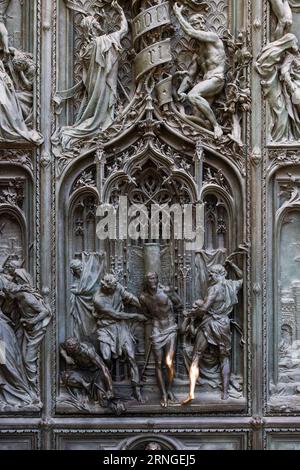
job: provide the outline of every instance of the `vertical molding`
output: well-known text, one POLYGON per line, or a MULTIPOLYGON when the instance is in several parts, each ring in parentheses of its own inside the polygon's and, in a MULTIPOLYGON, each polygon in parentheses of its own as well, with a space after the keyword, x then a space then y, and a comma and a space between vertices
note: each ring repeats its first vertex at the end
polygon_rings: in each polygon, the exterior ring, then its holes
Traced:
MULTIPOLYGON (((252 393, 253 387, 251 371, 252 371, 252 330, 253 326, 252 317, 252 312, 253 308, 252 303, 252 294, 251 285, 252 281, 251 270, 252 261, 251 252, 249 252, 246 262, 246 281, 247 297, 246 308, 245 329, 247 325, 247 333, 246 337, 247 345, 247 352, 245 368, 247 387, 247 410, 250 417, 252 413, 252 393)), ((243 123, 243 127, 245 146, 246 170, 246 199, 245 204, 246 208, 245 213, 245 222, 246 226, 245 231, 245 240, 251 247, 251 235, 252 231, 251 216, 251 164, 249 156, 251 149, 251 113, 247 113, 246 118, 243 123)), ((238 9, 238 2, 233 0, 235 5, 236 13, 238 23, 237 32, 244 29, 246 33, 247 44, 252 44, 251 28, 252 20, 252 6, 251 2, 245 0, 242 13, 238 9)), ((251 64, 247 71, 247 78, 249 85, 251 82, 251 64)))
MULTIPOLYGON (((51 238, 51 245, 52 249, 51 256, 51 272, 52 286, 51 305, 53 314, 52 331, 52 339, 51 343, 52 349, 52 356, 53 370, 51 388, 51 403, 52 415, 55 411, 57 392, 57 379, 58 375, 57 366, 57 323, 57 305, 56 292, 57 288, 56 271, 56 255, 57 257, 56 234, 57 222, 56 218, 57 214, 56 209, 58 202, 56 195, 56 162, 53 154, 52 153, 51 166, 52 203, 51 218, 52 227, 51 238)), ((52 18, 52 47, 51 78, 52 95, 54 96, 57 88, 57 54, 58 28, 57 24, 58 20, 58 0, 54 0, 52 3, 53 5, 52 18)), ((56 127, 56 120, 53 106, 52 105, 51 124, 51 133, 54 134, 56 127)))
MULTIPOLYGON (((41 130, 45 140, 41 148, 40 169, 40 214, 41 218, 40 241, 40 258, 41 262, 40 277, 40 288, 45 298, 49 301, 49 296, 52 287, 51 282, 50 266, 51 254, 51 233, 52 221, 51 217, 52 207, 51 201, 52 197, 51 182, 52 178, 51 165, 51 126, 49 125, 51 121, 51 105, 52 89, 50 77, 51 77, 52 61, 51 57, 52 45, 52 14, 53 2, 50 0, 39 0, 38 15, 40 27, 40 57, 41 107, 42 111, 40 120, 41 130)), ((51 334, 52 324, 48 330, 45 339, 43 351, 42 386, 43 393, 42 398, 44 404, 42 418, 42 429, 43 433, 42 440, 44 448, 48 448, 50 444, 50 431, 45 429, 43 425, 47 423, 51 417, 51 397, 52 367, 51 334)))
MULTIPOLYGON (((41 132, 41 88, 42 84, 41 77, 41 0, 37 0, 35 3, 33 12, 34 20, 33 22, 36 26, 36 34, 34 40, 34 56, 36 59, 36 77, 34 90, 36 98, 34 102, 34 112, 35 126, 37 131, 41 132)), ((34 153, 35 157, 34 167, 35 175, 35 199, 34 203, 35 223, 35 266, 35 282, 38 287, 40 284, 40 240, 41 236, 40 223, 40 171, 41 147, 38 147, 34 153)), ((31 13, 30 6, 28 12, 31 13)))
MULTIPOLYGON (((268 174, 268 154, 266 146, 267 138, 267 120, 266 103, 264 100, 261 113, 263 117, 262 126, 262 146, 263 150, 262 155, 263 170, 262 179, 262 203, 263 211, 262 224, 263 236, 262 240, 263 252, 263 264, 262 268, 263 276, 262 294, 263 300, 262 308, 263 320, 263 336, 262 340, 263 356, 263 389, 262 404, 264 417, 267 413, 268 380, 268 315, 268 301, 267 303, 268 295, 267 291, 268 287, 268 283, 267 274, 268 266, 267 262, 268 258, 267 252, 268 248, 267 241, 268 226, 267 222, 268 200, 267 196, 268 174)), ((269 26, 269 4, 268 0, 264 0, 263 4, 264 8, 263 15, 263 48, 269 40, 268 36, 269 26)))
MULTIPOLYGON (((251 145, 249 158, 251 163, 250 168, 251 174, 250 179, 251 197, 250 195, 251 217, 251 276, 252 284, 251 288, 252 300, 252 349, 253 353, 252 358, 252 388, 254 392, 252 395, 252 414, 259 417, 263 416, 264 408, 263 404, 264 398, 264 377, 258 372, 263 370, 264 361, 263 332, 263 326, 264 322, 263 315, 262 291, 264 283, 264 277, 262 268, 264 256, 263 249, 263 233, 262 229, 263 205, 262 182, 263 178, 262 169, 262 160, 264 136, 262 113, 263 106, 261 85, 259 77, 255 69, 255 62, 262 49, 264 41, 262 24, 264 20, 266 12, 266 0, 255 0, 250 3, 252 9, 251 22, 251 37, 253 61, 251 80, 252 101, 251 126, 251 145)), ((253 437, 253 448, 258 450, 262 448, 263 444, 262 439, 262 428, 258 427, 254 432, 253 437)))

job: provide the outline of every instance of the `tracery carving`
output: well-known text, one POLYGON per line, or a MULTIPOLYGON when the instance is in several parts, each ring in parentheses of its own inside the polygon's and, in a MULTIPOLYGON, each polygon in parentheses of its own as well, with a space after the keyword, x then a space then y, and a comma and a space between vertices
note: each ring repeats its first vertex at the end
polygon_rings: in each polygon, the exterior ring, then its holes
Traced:
POLYGON ((15 178, 14 180, 10 180, 6 183, 0 182, 0 204, 7 204, 15 206, 22 208, 24 200, 24 180, 21 178, 15 178))
POLYGON ((27 167, 31 172, 33 169, 32 154, 29 152, 24 152, 23 150, 1 149, 0 152, 0 161, 3 162, 20 165, 21 166, 26 168, 27 167))

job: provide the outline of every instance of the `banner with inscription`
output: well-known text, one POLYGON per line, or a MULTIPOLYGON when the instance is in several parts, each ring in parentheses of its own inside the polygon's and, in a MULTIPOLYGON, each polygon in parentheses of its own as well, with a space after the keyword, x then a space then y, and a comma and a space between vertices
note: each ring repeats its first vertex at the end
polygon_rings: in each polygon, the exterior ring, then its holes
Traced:
POLYGON ((141 12, 133 21, 132 24, 133 36, 134 42, 140 37, 147 32, 159 27, 170 24, 171 23, 170 16, 169 2, 164 3, 153 7, 141 12))
POLYGON ((137 55, 135 65, 136 69, 136 79, 139 80, 145 73, 158 66, 173 60, 172 59, 170 43, 170 39, 168 39, 159 42, 149 46, 143 50, 137 55))

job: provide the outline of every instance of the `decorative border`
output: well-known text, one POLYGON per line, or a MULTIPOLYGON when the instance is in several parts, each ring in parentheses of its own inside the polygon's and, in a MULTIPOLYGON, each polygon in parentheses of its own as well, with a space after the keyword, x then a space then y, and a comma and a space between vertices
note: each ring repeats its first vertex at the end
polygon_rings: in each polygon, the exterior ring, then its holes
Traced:
MULTIPOLYGON (((251 284, 252 280, 251 270, 252 266, 252 251, 250 247, 246 262, 247 292, 247 353, 247 393, 248 415, 251 416, 253 407, 252 400, 252 337, 253 325, 252 314, 253 308, 251 284)), ((251 214, 252 201, 253 199, 251 189, 252 182, 251 175, 251 163, 249 154, 249 150, 251 147, 251 112, 247 112, 246 117, 246 149, 245 153, 246 163, 246 222, 246 241, 251 248, 252 233, 251 214)), ((248 44, 252 44, 253 40, 252 35, 252 4, 251 0, 247 0, 247 6, 246 31, 248 44)), ((251 99, 253 99, 252 95, 251 62, 250 63, 247 72, 247 79, 251 92, 251 99)))
POLYGON ((41 448, 41 434, 39 430, 33 429, 0 429, 0 444, 1 442, 1 436, 16 435, 22 436, 31 435, 31 449, 28 450, 40 450, 41 448))
MULTIPOLYGON (((262 304, 263 338, 262 350, 263 372, 263 393, 262 397, 263 401, 262 407, 264 416, 267 411, 268 389, 268 327, 268 313, 267 290, 268 247, 267 244, 267 153, 266 149, 267 109, 263 98, 263 103, 264 103, 262 115, 262 127, 261 140, 263 147, 262 158, 263 162, 262 175, 263 180, 262 183, 262 245, 263 265, 262 269, 263 273, 262 286, 262 304)), ((263 0, 263 47, 265 47, 268 42, 269 18, 269 6, 267 0, 263 0)), ((263 97, 263 91, 261 89, 261 96, 263 97)))
MULTIPOLYGON (((266 149, 266 208, 267 206, 266 215, 264 222, 265 226, 268 217, 269 207, 272 204, 269 204, 268 192, 268 188, 273 188, 274 184, 276 184, 275 178, 278 171, 285 169, 289 172, 290 166, 300 169, 300 147, 298 150, 294 149, 273 148, 273 149, 266 149)), ((267 347, 266 351, 267 355, 266 374, 266 401, 265 416, 270 417, 300 417, 300 409, 297 411, 284 412, 279 409, 270 411, 268 409, 270 395, 268 391, 270 372, 268 366, 268 361, 270 353, 268 343, 268 336, 266 333, 266 339, 267 347)), ((266 234, 266 239, 267 253, 268 253, 270 246, 273 248, 273 239, 268 239, 266 234)), ((275 296, 274 287, 274 283, 273 281, 272 290, 272 305, 274 306, 274 300, 275 296)), ((274 308, 272 310, 272 321, 274 321, 274 308)), ((274 214, 272 210, 271 217, 274 222, 274 214)), ((275 337, 271 340, 276 341, 275 337)), ((266 316, 266 324, 267 322, 267 314, 266 316)))
MULTIPOLYGON (((52 202, 51 206, 52 220, 51 253, 51 285, 52 289, 51 302, 52 313, 53 315, 51 337, 52 363, 53 371, 52 390, 51 394, 52 400, 51 407, 52 415, 55 415, 56 410, 57 388, 57 344, 57 325, 56 290, 57 285, 56 272, 57 240, 56 232, 57 228, 56 197, 56 159, 52 152, 51 165, 52 193, 52 202)), ((58 0, 53 0, 52 21, 52 96, 54 96, 56 92, 57 76, 57 41, 58 27, 57 23, 58 19, 58 0)), ((52 103, 51 135, 55 132, 56 122, 54 108, 54 103, 52 103)))
MULTIPOLYGON (((40 193, 41 189, 40 184, 41 169, 40 165, 41 155, 40 149, 38 146, 36 150, 35 175, 35 193, 36 197, 35 208, 35 218, 36 224, 35 231, 36 235, 35 240, 35 281, 37 286, 40 286, 40 232, 41 222, 40 215, 41 211, 40 202, 40 193)), ((42 9, 41 0, 37 0, 36 5, 36 36, 35 43, 37 63, 36 70, 36 128, 40 133, 41 127, 41 88, 42 86, 41 79, 41 29, 42 16, 41 7, 42 9)))
MULTIPOLYGON (((52 362, 54 373, 53 372, 52 401, 52 412, 53 416, 61 417, 62 414, 56 412, 56 404, 58 387, 57 380, 57 341, 57 300, 56 296, 57 278, 56 274, 57 262, 57 235, 56 231, 57 225, 57 194, 56 165, 56 160, 52 153, 52 251, 52 263, 51 267, 52 277, 52 294, 51 303, 53 315, 52 326, 53 331, 52 336, 52 362)), ((243 353, 244 359, 245 383, 245 396, 246 400, 245 411, 239 413, 225 410, 217 413, 204 413, 199 416, 204 417, 240 417, 251 416, 252 405, 251 401, 252 395, 251 364, 252 351, 251 338, 252 323, 251 312, 252 308, 251 293, 251 260, 248 256, 247 263, 247 291, 247 299, 244 305, 247 305, 247 312, 245 320, 245 326, 248 336, 247 353, 243 353)), ((57 45, 58 24, 59 0, 54 0, 53 5, 52 18, 53 16, 52 29, 53 33, 52 46, 52 93, 55 95, 58 76, 57 73, 57 60, 58 44, 57 45)), ((247 183, 247 179, 241 173, 239 181, 241 185, 245 201, 244 206, 245 214, 244 223, 247 224, 247 241, 251 235, 251 213, 249 210, 249 202, 251 199, 251 189, 247 183)), ((230 27, 234 29, 233 19, 237 17, 237 4, 236 0, 228 0, 229 7, 228 12, 229 13, 228 20, 230 27)), ((56 124, 54 109, 52 109, 52 134, 55 130, 56 124)), ((252 14, 251 7, 251 1, 247 1, 247 14, 250 19, 252 14)), ((79 415, 74 412, 65 416, 69 419, 76 419, 79 415)), ((189 413, 187 412, 179 416, 195 417, 195 413, 189 413)), ((250 133, 251 129, 249 124, 249 129, 247 139, 249 144, 251 137, 250 133)), ((141 416, 147 417, 151 415, 145 413, 145 411, 141 411, 141 416)), ((175 411, 165 416, 173 416, 177 414, 175 411)), ((103 416, 109 419, 109 414, 103 416)), ((135 414, 133 416, 139 416, 135 414)))
POLYGON ((299 446, 300 444, 300 428, 268 428, 264 430, 263 435, 263 450, 268 450, 268 439, 269 435, 273 434, 277 434, 279 435, 281 434, 288 435, 292 434, 291 437, 292 440, 292 435, 296 433, 299 434, 299 446))
MULTIPOLYGON (((176 435, 176 440, 181 435, 188 435, 197 436, 195 439, 204 435, 216 435, 221 434, 226 435, 235 434, 243 438, 246 448, 245 450, 252 450, 252 440, 253 434, 251 430, 246 428, 212 429, 207 428, 179 429, 167 427, 169 428, 149 429, 136 428, 116 429, 107 428, 91 429, 53 429, 52 438, 52 443, 53 449, 58 449, 59 437, 62 435, 83 435, 83 437, 90 435, 98 435, 100 436, 104 434, 110 435, 131 436, 135 434, 137 438, 143 435, 147 436, 163 435, 161 436, 167 435, 166 437, 172 438, 172 435, 176 435)), ((126 445, 126 439, 123 444, 126 445)), ((180 441, 178 441, 179 445, 180 441)))
MULTIPOLYGON (((267 109, 267 104, 264 99, 265 104, 262 111, 263 122, 262 131, 262 141, 264 146, 263 157, 263 179, 262 183, 263 197, 263 215, 262 219, 263 237, 262 241, 263 245, 263 342, 262 346, 263 350, 263 383, 264 387, 263 394, 264 399, 263 408, 263 414, 267 417, 300 417, 300 411, 287 413, 280 411, 268 411, 268 404, 270 396, 269 391, 269 387, 271 375, 271 371, 269 367, 269 359, 271 352, 270 343, 276 341, 275 335, 270 339, 268 334, 269 322, 274 322, 274 282, 271 287, 272 291, 268 294, 268 273, 273 267, 273 263, 269 255, 271 247, 273 249, 273 239, 268 236, 268 214, 274 220, 274 213, 269 214, 270 200, 270 188, 273 188, 274 182, 274 177, 279 170, 286 167, 287 171, 290 166, 300 165, 300 147, 295 145, 287 145, 272 143, 270 144, 267 139, 267 126, 268 122, 267 109), (271 302, 267 301, 270 296, 271 302), (270 311, 271 315, 267 315, 270 311)), ((271 15, 270 16, 271 9, 268 0, 264 0, 263 42, 263 46, 267 45, 270 40, 271 15)))

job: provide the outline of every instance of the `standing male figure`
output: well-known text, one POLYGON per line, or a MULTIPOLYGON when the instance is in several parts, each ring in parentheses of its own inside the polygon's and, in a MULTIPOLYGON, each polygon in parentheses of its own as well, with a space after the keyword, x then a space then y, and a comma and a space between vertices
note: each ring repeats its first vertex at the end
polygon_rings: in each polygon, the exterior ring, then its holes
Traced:
POLYGON ((226 57, 224 45, 222 41, 216 33, 206 30, 204 16, 198 13, 191 16, 188 21, 182 14, 183 5, 179 6, 176 2, 174 6, 174 12, 186 34, 193 38, 198 40, 200 49, 198 55, 194 56, 193 62, 188 73, 188 77, 186 77, 178 91, 179 96, 182 101, 187 98, 195 109, 199 111, 204 118, 208 120, 214 131, 215 139, 222 138, 223 132, 221 127, 218 123, 215 115, 211 107, 217 95, 221 93, 225 84, 225 67, 226 57), (199 73, 199 67, 203 75, 203 80, 195 85, 186 95, 186 93, 196 80, 199 73))
POLYGON ((117 280, 113 274, 106 274, 101 282, 101 286, 94 298, 94 306, 95 310, 94 314, 97 320, 97 332, 100 345, 100 352, 106 364, 110 367, 112 358, 116 359, 125 356, 129 364, 130 368, 131 379, 136 399, 142 404, 143 400, 140 389, 140 383, 138 367, 136 362, 135 355, 134 339, 128 323, 130 320, 143 321, 147 320, 144 316, 136 313, 131 314, 124 312, 124 304, 132 305, 140 309, 140 302, 135 296, 127 291, 117 280))
POLYGON ((181 302, 174 296, 172 299, 170 289, 160 285, 157 273, 147 273, 145 280, 145 287, 140 299, 140 303, 144 314, 152 320, 152 333, 151 338, 153 351, 155 360, 157 381, 161 394, 161 407, 167 407, 169 401, 174 402, 176 401, 172 390, 172 386, 175 374, 174 360, 176 351, 177 331, 178 328, 174 318, 173 303, 179 304, 181 302), (164 359, 167 371, 167 383, 166 385, 163 376, 163 359, 164 359))
POLYGON ((239 280, 226 280, 226 269, 221 265, 216 265, 212 266, 209 272, 209 277, 210 285, 206 299, 196 301, 189 316, 194 317, 200 317, 202 320, 197 332, 192 357, 192 361, 189 372, 190 382, 190 391, 188 397, 181 403, 184 405, 189 403, 194 399, 195 387, 200 374, 199 362, 210 344, 218 349, 219 358, 221 367, 222 385, 222 399, 227 400, 229 396, 228 392, 230 376, 231 332, 230 326, 231 322, 229 316, 238 301, 237 295, 243 284, 243 273, 233 262, 227 261, 227 265, 232 267, 239 280))

